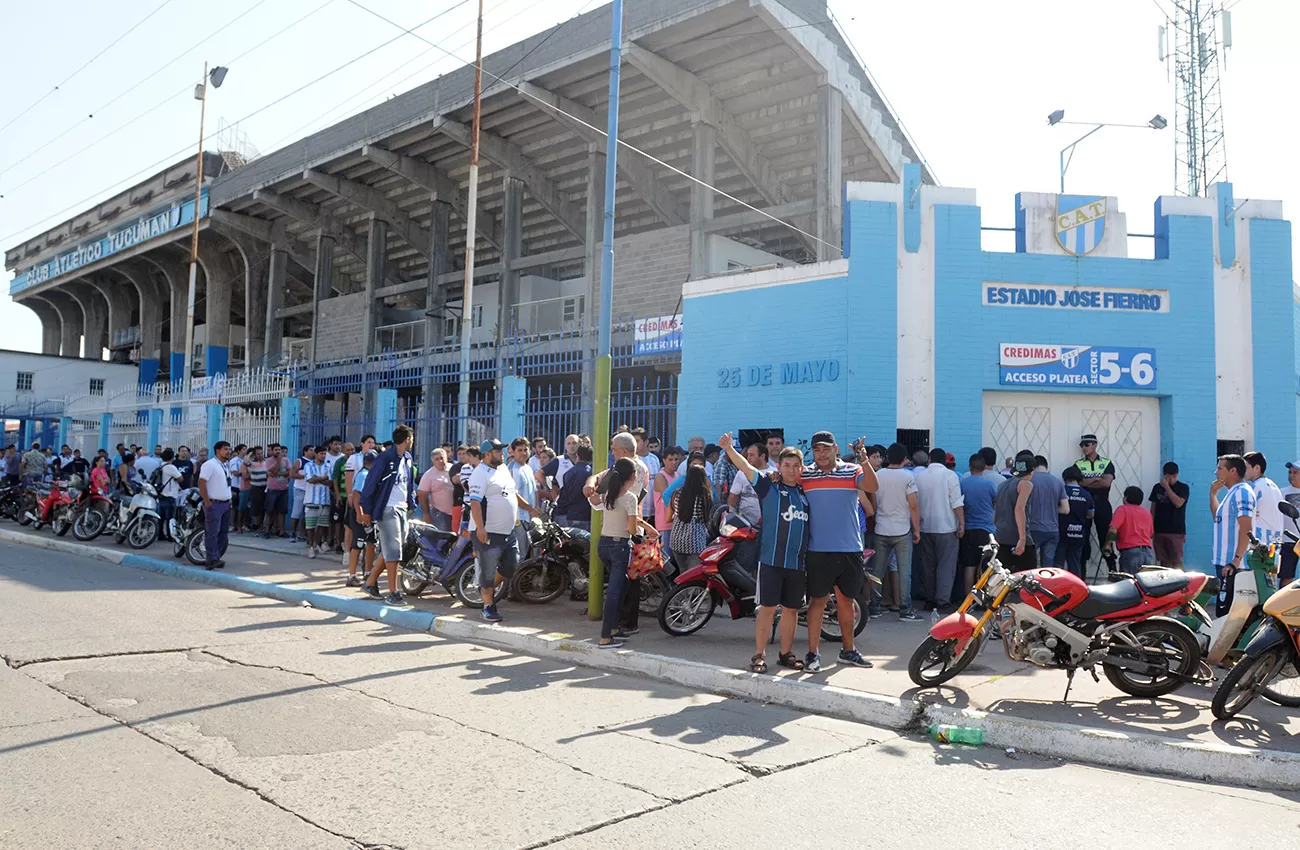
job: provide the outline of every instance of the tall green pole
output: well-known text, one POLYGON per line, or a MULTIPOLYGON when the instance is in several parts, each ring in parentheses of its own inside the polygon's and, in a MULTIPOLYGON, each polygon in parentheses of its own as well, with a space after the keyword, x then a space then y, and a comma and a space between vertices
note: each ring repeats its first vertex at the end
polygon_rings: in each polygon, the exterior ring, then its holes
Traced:
MULTIPOLYGON (((610 427, 613 250, 615 215, 615 188, 617 173, 618 136, 623 0, 613 0, 612 15, 604 213, 603 248, 601 268, 597 357, 595 367, 593 454, 594 469, 599 473, 608 467, 610 427)), ((600 539, 602 512, 593 511, 588 602, 589 619, 600 619, 603 611, 604 569, 597 553, 597 544, 600 539)))

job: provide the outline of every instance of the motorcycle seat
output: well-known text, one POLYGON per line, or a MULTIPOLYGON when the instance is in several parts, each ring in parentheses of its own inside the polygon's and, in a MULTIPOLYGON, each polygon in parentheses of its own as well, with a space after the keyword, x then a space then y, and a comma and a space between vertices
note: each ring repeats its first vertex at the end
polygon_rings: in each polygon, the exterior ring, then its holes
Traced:
POLYGON ((1118 582, 1090 587, 1088 595, 1069 613, 1083 619, 1092 619, 1136 606, 1142 602, 1143 596, 1135 581, 1128 579, 1118 582))
POLYGON ((1145 595, 1155 597, 1162 596, 1185 589, 1188 585, 1187 574, 1180 570, 1165 569, 1167 570, 1139 571, 1135 577, 1137 585, 1145 595))
POLYGON ((423 537, 433 540, 456 540, 459 536, 456 532, 444 531, 431 524, 418 521, 411 521, 412 528, 423 537))

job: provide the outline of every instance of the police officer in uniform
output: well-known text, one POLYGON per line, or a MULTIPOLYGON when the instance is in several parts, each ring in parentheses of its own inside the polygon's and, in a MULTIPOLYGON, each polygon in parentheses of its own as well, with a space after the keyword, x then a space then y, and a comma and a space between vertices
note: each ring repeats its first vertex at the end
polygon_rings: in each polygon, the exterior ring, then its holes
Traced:
MULTIPOLYGON (((1111 460, 1099 455, 1097 449, 1097 437, 1093 434, 1083 434, 1080 439, 1080 447, 1084 456, 1073 464, 1079 470, 1083 478, 1082 484, 1092 496, 1095 504, 1095 512, 1092 524, 1095 529, 1099 550, 1104 550, 1113 512, 1110 500, 1110 489, 1115 479, 1115 467, 1111 460)), ((1090 541, 1085 528, 1085 539, 1082 563, 1086 565, 1090 557, 1090 541)))

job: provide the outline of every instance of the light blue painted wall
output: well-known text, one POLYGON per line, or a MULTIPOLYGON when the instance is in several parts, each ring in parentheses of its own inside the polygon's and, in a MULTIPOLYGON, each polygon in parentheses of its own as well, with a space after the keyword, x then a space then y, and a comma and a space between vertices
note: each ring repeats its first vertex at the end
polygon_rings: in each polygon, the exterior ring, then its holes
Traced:
POLYGON ((1297 412, 1291 396, 1296 385, 1297 363, 1296 348, 1300 341, 1296 328, 1291 261, 1291 227, 1287 221, 1256 219, 1249 222, 1252 317, 1252 342, 1255 376, 1255 448, 1269 458, 1268 477, 1286 487, 1285 461, 1297 459, 1297 412), (1291 316, 1282 306, 1292 304, 1291 316))

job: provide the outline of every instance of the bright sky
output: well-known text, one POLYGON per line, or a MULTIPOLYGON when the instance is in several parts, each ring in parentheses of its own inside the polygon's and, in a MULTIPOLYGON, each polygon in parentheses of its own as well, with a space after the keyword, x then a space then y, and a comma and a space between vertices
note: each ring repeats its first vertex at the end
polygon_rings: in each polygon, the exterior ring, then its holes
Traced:
MULTIPOLYGON (((222 88, 209 93, 208 131, 230 122, 262 153, 278 148, 473 59, 473 2, 464 2, 418 31, 461 59, 457 60, 390 26, 347 0, 236 0, 223 4, 176 0, 123 4, 68 0, 57 4, 11 4, 5 11, 8 46, 0 59, 0 249, 7 248, 194 152, 199 109, 191 94, 205 60, 232 68, 222 88), (272 107, 267 105, 397 35, 398 39, 272 107), (157 7, 158 11, 78 73, 77 69, 157 7), (263 45, 259 42, 303 19, 263 45)), ((1142 124, 1158 112, 1173 122, 1173 86, 1157 56, 1157 31, 1172 0, 1097 0, 1085 5, 1002 0, 995 14, 965 0, 895 3, 830 0, 831 9, 943 185, 977 188, 985 225, 1012 226, 1016 191, 1057 191, 1059 150, 1089 128, 1046 125, 1046 114, 1060 107, 1068 119, 1142 124)), ((1300 74, 1300 61, 1290 42, 1300 27, 1300 5, 1286 0, 1234 0, 1233 42, 1223 75, 1229 173, 1236 198, 1282 199, 1288 216, 1300 194, 1300 171, 1289 165, 1288 141, 1296 137, 1300 119, 1277 98, 1300 74)), ((1066 180, 1070 193, 1118 196, 1131 232, 1151 233, 1154 198, 1174 191, 1173 126, 1163 131, 1107 127, 1080 145, 1066 180)), ((603 0, 486 0, 485 51, 490 53, 599 4, 603 0)), ((0 285, 0 323, 5 348, 39 351, 41 326, 32 312, 10 301, 7 282, 0 285)), ((458 1, 358 0, 382 15, 411 28, 458 1)), ((1150 256, 1149 240, 1134 240, 1132 256, 1150 256)), ((985 247, 1011 251, 1013 243, 992 238, 985 247)))

